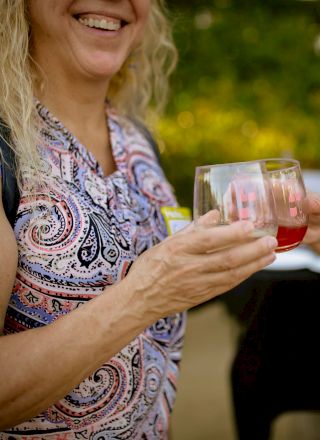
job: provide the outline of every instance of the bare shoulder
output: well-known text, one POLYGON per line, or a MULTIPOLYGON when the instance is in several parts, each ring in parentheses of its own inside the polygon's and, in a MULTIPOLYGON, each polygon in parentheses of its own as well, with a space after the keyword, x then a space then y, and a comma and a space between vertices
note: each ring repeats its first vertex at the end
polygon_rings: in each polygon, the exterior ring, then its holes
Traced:
MULTIPOLYGON (((4 319, 9 299, 15 279, 17 267, 18 254, 15 236, 11 226, 6 217, 3 206, 1 195, 0 198, 0 335, 2 332, 4 319)), ((0 196, 2 192, 1 183, 0 183, 0 196)))

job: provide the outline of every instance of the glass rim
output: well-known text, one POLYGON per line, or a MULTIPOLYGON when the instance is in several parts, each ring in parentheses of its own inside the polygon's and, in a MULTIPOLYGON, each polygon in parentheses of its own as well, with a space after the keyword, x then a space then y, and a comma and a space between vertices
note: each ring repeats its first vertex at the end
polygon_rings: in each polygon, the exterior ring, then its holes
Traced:
MULTIPOLYGON (((235 167, 235 166, 258 163, 279 162, 292 164, 290 167, 290 165, 285 169, 292 169, 296 167, 300 167, 300 163, 299 160, 294 159, 290 158, 283 158, 271 157, 273 158, 260 159, 245 161, 226 163, 222 163, 207 165, 197 166, 195 167, 196 171, 200 171, 207 170, 214 168, 223 167, 229 167, 227 166, 235 167)), ((276 170, 276 169, 272 170, 267 170, 267 172, 271 172, 278 171, 281 169, 276 170)))

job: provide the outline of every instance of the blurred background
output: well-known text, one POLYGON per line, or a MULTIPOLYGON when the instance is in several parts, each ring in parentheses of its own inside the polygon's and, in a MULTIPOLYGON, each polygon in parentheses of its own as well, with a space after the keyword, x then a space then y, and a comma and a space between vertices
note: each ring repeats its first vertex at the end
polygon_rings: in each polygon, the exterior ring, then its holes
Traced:
MULTIPOLYGON (((197 0, 193 2, 168 0, 174 27, 174 35, 180 55, 179 65, 172 79, 172 94, 166 114, 159 122, 160 147, 164 169, 181 205, 192 207, 194 170, 197 165, 248 160, 260 158, 286 156, 300 160, 303 168, 320 170, 320 1, 284 0, 197 0)), ((230 385, 230 370, 244 326, 236 313, 231 314, 223 300, 216 300, 190 311, 178 395, 172 423, 172 440, 236 440, 236 435, 230 385)), ((272 440, 320 440, 319 414, 298 412, 284 414, 273 423, 272 440)))
POLYGON ((160 122, 161 148, 164 167, 168 177, 174 186, 181 204, 192 207, 192 190, 195 165, 246 160, 266 157, 291 156, 301 161, 303 166, 309 168, 319 168, 320 162, 320 1, 278 0, 199 0, 190 3, 180 0, 169 0, 169 4, 174 25, 174 36, 179 50, 180 58, 177 70, 172 79, 172 95, 166 115, 160 122))

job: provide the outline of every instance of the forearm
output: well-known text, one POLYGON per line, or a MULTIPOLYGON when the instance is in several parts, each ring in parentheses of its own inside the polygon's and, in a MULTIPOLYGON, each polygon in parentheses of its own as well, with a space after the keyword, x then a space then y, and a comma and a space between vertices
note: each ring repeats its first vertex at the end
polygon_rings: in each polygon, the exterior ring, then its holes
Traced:
POLYGON ((120 284, 111 287, 103 294, 80 308, 61 318, 52 324, 41 328, 1 337, 0 344, 1 385, 0 390, 0 430, 13 426, 36 415, 64 396, 72 389, 137 336, 149 324, 140 313, 141 307, 134 298, 132 293, 120 284))

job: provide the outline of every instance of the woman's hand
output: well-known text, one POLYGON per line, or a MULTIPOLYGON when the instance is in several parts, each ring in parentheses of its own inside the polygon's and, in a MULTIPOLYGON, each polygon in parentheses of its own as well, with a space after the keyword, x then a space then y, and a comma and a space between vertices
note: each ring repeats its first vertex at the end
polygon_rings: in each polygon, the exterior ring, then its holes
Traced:
POLYGON ((309 220, 308 229, 303 241, 303 243, 311 247, 312 250, 320 255, 320 195, 315 193, 308 193, 307 198, 307 209, 309 216, 309 220))
POLYGON ((258 239, 252 239, 253 225, 249 222, 237 222, 227 226, 215 226, 216 213, 212 212, 202 218, 197 227, 193 224, 163 241, 140 256, 133 265, 129 273, 122 283, 127 284, 127 288, 134 290, 138 308, 144 317, 148 315, 151 322, 163 317, 189 308, 206 301, 230 289, 244 280, 252 274, 274 261, 275 257, 273 252, 277 245, 277 240, 273 237, 268 236, 258 239))

